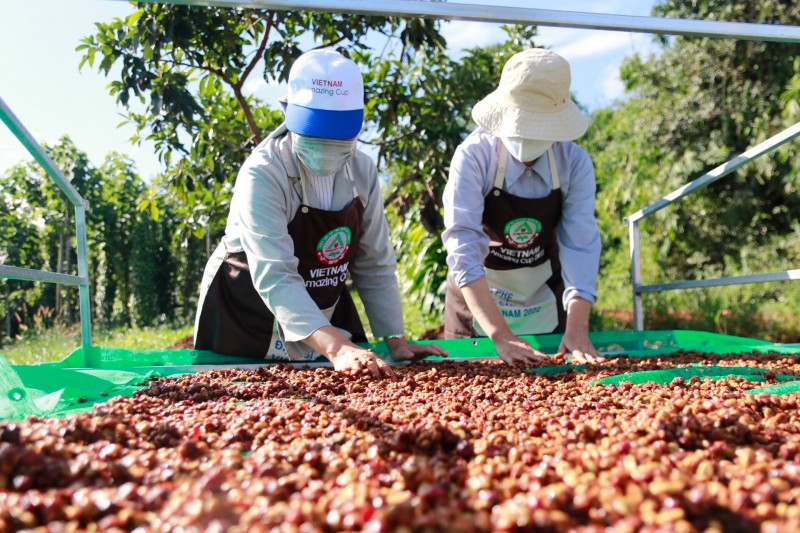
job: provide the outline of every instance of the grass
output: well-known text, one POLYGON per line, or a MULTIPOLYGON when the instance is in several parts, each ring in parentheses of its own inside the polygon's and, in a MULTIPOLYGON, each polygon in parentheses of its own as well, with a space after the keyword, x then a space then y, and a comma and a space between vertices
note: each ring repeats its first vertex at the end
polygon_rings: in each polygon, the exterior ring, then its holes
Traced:
MULTIPOLYGON (((62 360, 81 345, 80 327, 76 325, 68 327, 57 326, 19 340, 15 340, 0 349, 0 353, 12 364, 35 364, 62 360)), ((152 350, 167 349, 186 337, 192 335, 192 326, 179 326, 162 325, 153 327, 135 328, 123 328, 107 330, 97 330, 93 332, 92 345, 99 346, 122 348, 136 350, 152 350)))
MULTIPOLYGON (((699 330, 786 343, 800 343, 800 318, 796 312, 800 302, 799 291, 764 293, 751 288, 737 290, 723 287, 701 291, 685 291, 680 294, 649 296, 645 300, 646 330, 670 329, 699 330)), ((27 332, 25 338, 3 342, 0 353, 13 364, 34 364, 61 360, 80 346, 80 327, 76 325, 70 327, 58 326, 36 333, 27 332)), ((94 329, 92 345, 138 350, 155 350, 168 349, 192 334, 192 326, 161 325, 153 327, 140 328, 94 329)), ((593 332, 632 329, 631 307, 598 308, 593 312, 590 327, 593 332)), ((406 334, 409 339, 420 339, 427 331, 438 328, 442 321, 436 317, 430 317, 420 310, 414 301, 406 297, 403 306, 405 318, 406 334)), ((372 338, 361 302, 353 291, 354 300, 363 320, 368 336, 372 338)))

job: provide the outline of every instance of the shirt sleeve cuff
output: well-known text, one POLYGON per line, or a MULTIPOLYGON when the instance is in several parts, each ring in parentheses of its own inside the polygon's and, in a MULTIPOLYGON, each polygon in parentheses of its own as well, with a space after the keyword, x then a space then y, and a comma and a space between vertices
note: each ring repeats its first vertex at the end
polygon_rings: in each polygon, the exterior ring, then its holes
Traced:
POLYGON ((454 280, 459 288, 480 278, 485 277, 485 269, 482 263, 456 273, 454 280))
POLYGON ((591 293, 577 289, 573 288, 569 288, 564 291, 562 300, 565 308, 566 308, 569 301, 576 297, 581 298, 590 302, 594 305, 597 300, 597 296, 591 293))
POLYGON ((327 322, 326 323, 314 324, 305 324, 296 326, 289 330, 284 324, 279 324, 279 331, 284 342, 299 342, 303 341, 320 328, 331 324, 327 322))

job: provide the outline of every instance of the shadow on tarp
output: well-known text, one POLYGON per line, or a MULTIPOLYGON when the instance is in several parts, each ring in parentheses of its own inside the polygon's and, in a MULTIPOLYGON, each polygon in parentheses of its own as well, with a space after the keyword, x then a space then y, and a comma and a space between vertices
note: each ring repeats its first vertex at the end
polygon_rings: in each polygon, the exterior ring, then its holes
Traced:
MULTIPOLYGON (((105 347, 92 347, 88 349, 80 348, 61 361, 36 365, 11 365, 0 355, 0 419, 20 419, 30 415, 43 416, 60 416, 90 411, 95 404, 102 403, 115 396, 130 396, 145 386, 149 378, 174 376, 217 368, 262 366, 280 361, 228 356, 206 351, 188 350, 137 351, 105 347)), ((694 351, 719 354, 745 353, 754 351, 800 354, 800 345, 782 345, 754 339, 693 331, 669 330, 637 332, 633 331, 593 332, 590 337, 596 348, 604 354, 634 357, 654 357, 681 351, 694 351)), ((413 342, 417 344, 438 344, 450 353, 449 360, 459 361, 497 358, 493 343, 487 338, 413 342)), ((522 337, 538 350, 551 354, 557 352, 562 335, 539 335, 522 337)), ((568 370, 581 371, 584 365, 560 365, 534 370, 538 373, 557 374, 568 370)), ((386 360, 389 356, 384 342, 367 345, 386 360)), ((330 365, 325 359, 295 363, 301 365, 330 365)), ((789 383, 785 383, 780 391, 793 390, 789 383)), ((726 367, 727 375, 731 375, 731 369, 726 367)))

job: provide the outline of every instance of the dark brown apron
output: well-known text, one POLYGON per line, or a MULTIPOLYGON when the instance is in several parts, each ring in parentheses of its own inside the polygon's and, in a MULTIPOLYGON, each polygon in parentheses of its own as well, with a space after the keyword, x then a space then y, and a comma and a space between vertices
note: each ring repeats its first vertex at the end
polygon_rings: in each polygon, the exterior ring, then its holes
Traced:
MULTIPOLYGON (((350 265, 359 244, 364 208, 353 185, 353 202, 340 211, 327 211, 302 204, 287 227, 294 244, 294 254, 299 261, 298 272, 304 281, 308 294, 321 310, 332 310, 331 324, 350 333, 354 342, 366 342, 366 334, 346 284, 350 265)), ((213 351, 221 354, 260 358, 285 353, 281 340, 275 334, 275 317, 269 310, 253 284, 245 252, 228 253, 208 289, 199 320, 195 349, 213 351)), ((349 174, 349 163, 345 169, 349 174)))
MULTIPOLYGON (((539 198, 525 198, 513 195, 503 190, 507 151, 503 145, 494 186, 485 199, 482 221, 485 233, 490 237, 489 253, 484 261, 487 280, 494 299, 513 332, 518 335, 563 332, 566 324, 566 315, 562 301, 564 286, 560 265, 556 232, 562 211, 562 193, 552 150, 547 151, 554 188, 547 197, 539 198)), ((445 305, 445 338, 465 338, 485 335, 476 322, 452 276, 448 276, 445 305)))

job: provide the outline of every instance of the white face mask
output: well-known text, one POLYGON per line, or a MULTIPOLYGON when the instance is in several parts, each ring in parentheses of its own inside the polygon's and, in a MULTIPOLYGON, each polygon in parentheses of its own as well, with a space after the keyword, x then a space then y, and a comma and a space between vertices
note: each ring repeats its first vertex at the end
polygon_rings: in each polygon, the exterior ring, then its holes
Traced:
POLYGON ((501 137, 501 140, 506 147, 509 153, 517 160, 524 163, 533 161, 537 159, 547 151, 552 145, 554 141, 529 140, 516 137, 501 137))
POLYGON ((355 153, 356 140, 337 140, 303 136, 292 133, 292 149, 300 161, 312 173, 317 176, 327 176, 340 170, 355 153))

